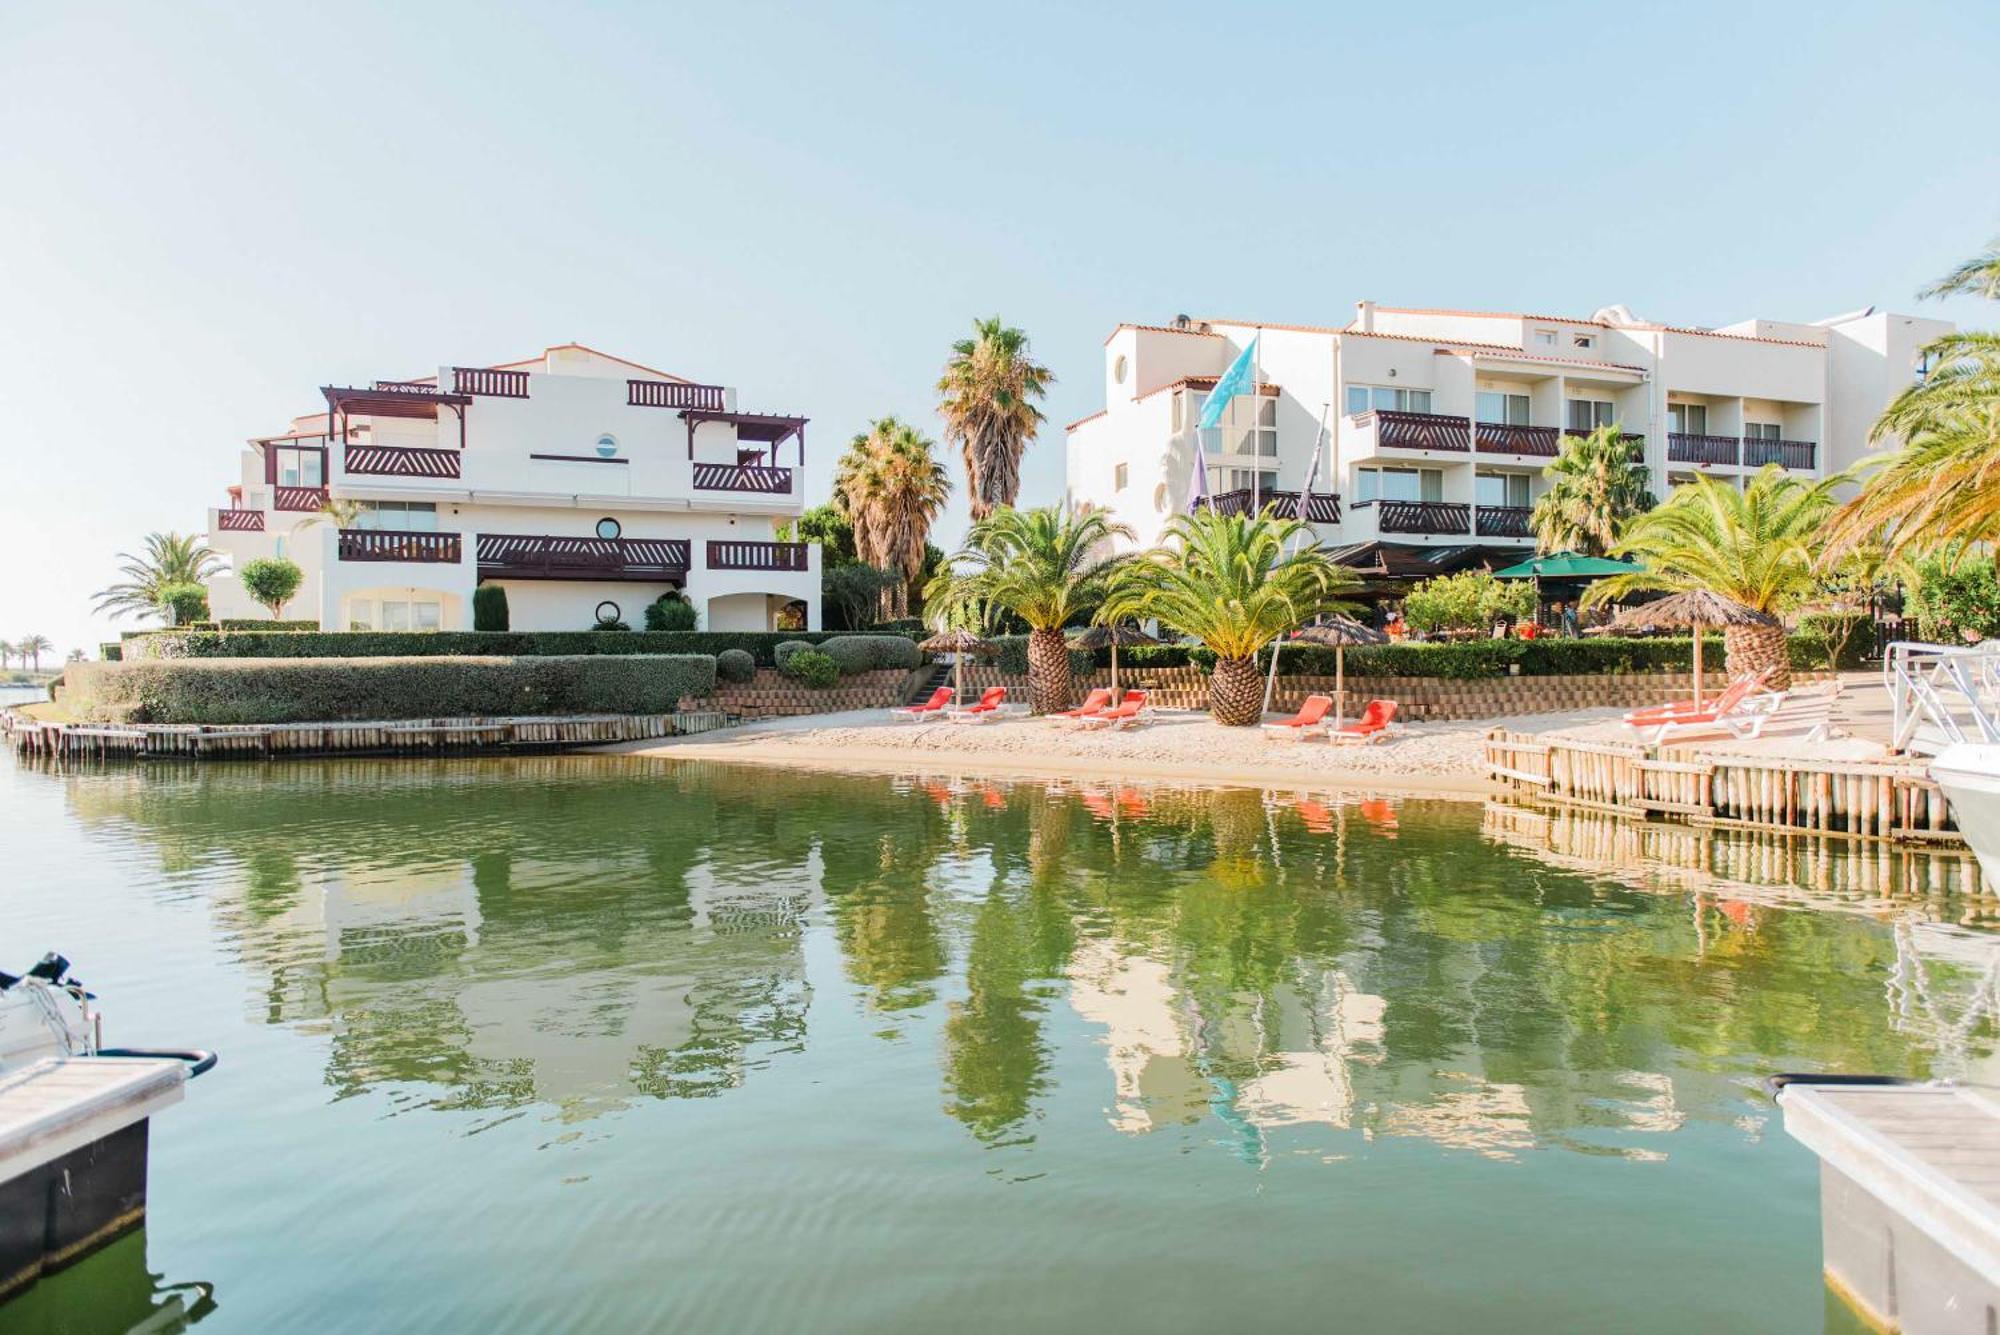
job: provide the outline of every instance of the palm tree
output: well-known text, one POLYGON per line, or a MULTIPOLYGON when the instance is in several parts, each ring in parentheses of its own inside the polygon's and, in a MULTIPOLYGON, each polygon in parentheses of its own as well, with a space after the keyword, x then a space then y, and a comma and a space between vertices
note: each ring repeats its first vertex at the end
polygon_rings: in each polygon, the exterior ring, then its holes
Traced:
POLYGON ((1132 538, 1132 531, 1105 514, 1046 507, 1024 511, 1002 508, 972 527, 962 549, 925 590, 926 607, 945 622, 970 616, 992 625, 1002 612, 1011 613, 1029 625, 1028 662, 1032 711, 1038 714, 1064 709, 1071 704, 1072 686, 1064 627, 1088 615, 1103 601, 1110 577, 1123 560, 1107 552, 1113 537, 1132 538))
POLYGON ((1118 569, 1097 618, 1102 621, 1152 619, 1201 641, 1217 655, 1210 686, 1210 709, 1216 721, 1232 727, 1256 724, 1262 717, 1262 684, 1255 656, 1271 642, 1327 612, 1353 610, 1340 597, 1360 586, 1358 577, 1332 559, 1311 537, 1308 526, 1268 511, 1256 516, 1233 516, 1204 511, 1174 519, 1161 546, 1118 569))
MULTIPOLYGON (((1856 473, 1866 480, 1861 492, 1841 509, 1830 532, 1837 551, 1880 540, 1895 554, 1926 551, 1957 543, 2000 541, 2000 331, 1957 331, 1925 346, 1922 378, 1897 396, 1871 429, 1870 442, 1904 441, 1904 448, 1869 460, 1856 473)), ((1961 294, 2000 300, 2000 241, 1919 294, 1926 297, 1961 294)))
POLYGON ((1530 520, 1540 552, 1577 551, 1592 556, 1603 556, 1616 544, 1621 531, 1632 517, 1652 509, 1657 503, 1647 486, 1647 472, 1615 425, 1598 427, 1586 435, 1564 437, 1557 459, 1544 471, 1551 487, 1535 503, 1530 520))
MULTIPOLYGON (((1584 603, 1593 604, 1636 591, 1684 592, 1705 589, 1761 612, 1779 616, 1815 592, 1817 543, 1833 503, 1828 492, 1833 480, 1805 483, 1774 464, 1766 466, 1742 489, 1705 475, 1676 490, 1667 502, 1632 522, 1614 553, 1642 561, 1644 570, 1599 581, 1585 594, 1584 603)), ((1732 675, 1769 670, 1769 684, 1782 688, 1790 681, 1785 632, 1781 626, 1729 626, 1725 631, 1728 669, 1732 675)))
POLYGON ((5 670, 16 652, 15 646, 11 642, 0 641, 0 670, 5 670))
POLYGON ((149 534, 145 540, 145 551, 142 557, 120 552, 122 580, 96 593, 93 610, 119 618, 128 614, 147 615, 157 614, 162 589, 175 584, 203 584, 221 569, 221 558, 196 536, 171 532, 149 534))
POLYGON ((14 646, 14 652, 22 658, 25 667, 31 658, 33 670, 39 671, 39 659, 41 654, 53 651, 55 645, 46 637, 35 633, 23 639, 14 646))
POLYGON ((937 386, 947 437, 961 446, 967 473, 971 514, 975 523, 988 517, 998 507, 1013 505, 1019 492, 1019 460, 1045 417, 1032 401, 1040 399, 1055 378, 1046 367, 1030 359, 1027 335, 996 318, 974 321, 974 337, 957 341, 937 386))
POLYGON ((881 591, 880 617, 885 620, 907 615, 910 584, 922 570, 928 531, 944 509, 951 487, 947 469, 935 458, 933 442, 891 415, 873 422, 868 431, 856 435, 839 463, 835 483, 835 503, 853 526, 856 555, 865 564, 900 575, 881 591))

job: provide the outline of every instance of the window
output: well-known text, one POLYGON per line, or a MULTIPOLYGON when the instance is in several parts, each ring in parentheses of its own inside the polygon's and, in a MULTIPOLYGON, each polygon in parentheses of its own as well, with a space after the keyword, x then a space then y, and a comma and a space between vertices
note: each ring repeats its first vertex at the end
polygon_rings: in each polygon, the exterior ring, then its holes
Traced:
POLYGON ((1171 431, 1177 434, 1183 429, 1185 418, 1185 397, 1182 391, 1177 391, 1172 395, 1171 410, 1171 431))
POLYGON ((407 532, 437 532, 437 516, 435 503, 425 502, 382 501, 360 501, 352 524, 356 529, 407 532))
POLYGON ((1669 403, 1669 433, 1685 435, 1707 435, 1706 405, 1669 403))
POLYGON ((1431 413, 1431 394, 1429 390, 1350 384, 1345 391, 1346 413, 1351 416, 1374 410, 1431 413))
POLYGON ((1129 465, 1125 463, 1120 463, 1115 466, 1114 473, 1114 491, 1122 491, 1127 487, 1129 479, 1129 465))
POLYGON ((1576 334, 1571 337, 1571 346, 1577 349, 1588 350, 1595 347, 1595 339, 1594 335, 1576 334))
POLYGON ((1776 441, 1782 439, 1782 425, 1777 423, 1745 422, 1744 429, 1745 439, 1776 441))
POLYGON ((622 525, 618 519, 611 517, 599 518, 595 526, 595 533, 598 538, 610 540, 619 538, 622 533, 622 525))
POLYGON ((1482 390, 1476 393, 1476 408, 1477 420, 1481 422, 1510 425, 1529 425, 1530 396, 1482 390))
POLYGON ((1362 468, 1357 470, 1357 490, 1361 501, 1389 500, 1394 501, 1442 501, 1442 471, 1434 469, 1382 468, 1362 468))
POLYGON ((1571 399, 1567 401, 1565 426, 1569 431, 1588 432, 1598 427, 1612 425, 1615 421, 1615 408, 1613 402, 1587 399, 1571 399))
POLYGON ((607 433, 598 437, 595 443, 596 452, 600 457, 609 458, 616 457, 618 450, 618 444, 615 436, 607 433))
POLYGON ((378 602, 370 599, 357 599, 350 604, 349 630, 435 631, 441 628, 441 602, 434 600, 410 599, 385 599, 378 602))
POLYGON ((1218 493, 1232 491, 1250 491, 1254 488, 1266 496, 1277 488, 1277 476, 1276 472, 1241 468, 1211 469, 1211 489, 1218 493))
POLYGON ((1556 331, 1547 329, 1539 329, 1534 332, 1534 342, 1536 346, 1554 349, 1558 343, 1556 331))
POLYGON ((1116 357, 1113 364, 1113 377, 1116 384, 1123 385, 1126 381, 1129 369, 1128 358, 1122 354, 1116 357))
POLYGON ((1480 471, 1475 477, 1475 500, 1478 505, 1492 507, 1528 508, 1529 504, 1530 479, 1527 474, 1480 471))
POLYGON ((600 602, 595 609, 595 619, 600 624, 616 622, 622 619, 620 605, 613 601, 606 600, 600 602))
MULTIPOLYGON (((1252 455, 1274 458, 1278 455, 1276 420, 1277 401, 1275 397, 1260 395, 1253 401, 1246 396, 1233 399, 1205 446, 1212 453, 1252 455)), ((1207 396, 1203 395, 1199 403, 1205 405, 1207 396)))
POLYGON ((1917 354, 1913 364, 1913 384, 1920 385, 1925 383, 1934 367, 1932 354, 1926 349, 1917 354))
POLYGON ((289 487, 320 487, 325 485, 325 450, 320 447, 283 447, 273 447, 272 479, 275 485, 289 487))

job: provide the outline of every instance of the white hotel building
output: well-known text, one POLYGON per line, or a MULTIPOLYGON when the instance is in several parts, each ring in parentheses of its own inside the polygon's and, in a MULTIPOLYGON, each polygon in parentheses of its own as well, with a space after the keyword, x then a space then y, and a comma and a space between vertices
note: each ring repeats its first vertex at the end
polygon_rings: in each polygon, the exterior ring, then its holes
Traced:
MULTIPOLYGON (((434 376, 321 389, 325 410, 297 418, 283 434, 250 440, 226 508, 209 511, 208 542, 237 568, 252 558, 284 555, 301 565, 305 579, 286 616, 317 619, 325 629, 470 629, 472 592, 483 582, 505 587, 513 630, 586 630, 599 621, 620 620, 642 629, 644 607, 673 589, 695 604, 704 630, 819 628, 820 556, 816 545, 777 541, 774 527, 801 514, 805 418, 738 411, 734 389, 693 382, 572 343, 524 361, 488 367, 441 367, 434 376), (359 507, 346 527, 321 511, 329 497, 359 507)), ((232 574, 211 584, 211 610, 216 617, 261 617, 232 574)))
POLYGON ((1528 515, 1562 435, 1614 422, 1642 453, 1657 496, 1700 472, 1740 480, 1772 461, 1809 478, 1839 472, 1868 453, 1867 432, 1880 411, 1917 374, 1920 347, 1953 327, 1944 321, 1867 310, 1808 324, 1754 319, 1712 330, 1650 324, 1613 305, 1588 318, 1393 308, 1362 301, 1352 321, 1339 329, 1180 318, 1170 326, 1120 325, 1105 342, 1105 410, 1068 427, 1067 491, 1070 502, 1111 510, 1147 547, 1189 502, 1200 414, 1210 387, 1252 337, 1260 335, 1260 394, 1238 398, 1205 443, 1208 484, 1221 509, 1244 509, 1278 495, 1293 504, 1307 479, 1324 404, 1327 431, 1310 516, 1322 541, 1364 574, 1403 578, 1513 562, 1531 547, 1528 515))

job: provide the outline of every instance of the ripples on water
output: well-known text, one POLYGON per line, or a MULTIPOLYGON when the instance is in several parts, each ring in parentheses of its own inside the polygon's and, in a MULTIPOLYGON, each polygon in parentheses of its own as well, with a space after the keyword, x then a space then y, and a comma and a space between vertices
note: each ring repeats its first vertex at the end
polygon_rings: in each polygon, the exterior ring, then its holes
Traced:
POLYGON ((144 1248, 93 1259, 0 1315, 36 1327, 109 1301, 188 1302, 144 1265, 215 1282, 212 1328, 886 1330, 1324 1328, 1331 1315, 1373 1329, 1813 1329, 1821 1324, 1814 1161, 1785 1138, 1755 1082, 1776 1069, 1973 1073, 1991 1057, 1991 954, 1966 860, 1439 803, 1342 800, 1328 795, 884 779, 558 758, 510 761, 313 763, 1 772, 14 955, 60 946, 103 994, 116 1040, 214 1045, 225 1063, 156 1127, 153 1213, 144 1248))

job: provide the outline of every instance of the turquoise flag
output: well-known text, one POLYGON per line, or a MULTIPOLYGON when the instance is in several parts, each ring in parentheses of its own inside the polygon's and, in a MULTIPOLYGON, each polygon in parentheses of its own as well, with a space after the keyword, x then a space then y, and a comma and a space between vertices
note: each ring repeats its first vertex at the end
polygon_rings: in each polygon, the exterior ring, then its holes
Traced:
POLYGON ((1209 429, 1217 426, 1229 404, 1235 396, 1254 392, 1252 381, 1257 339, 1253 337, 1223 375, 1210 393, 1198 422, 1198 429, 1209 429))

